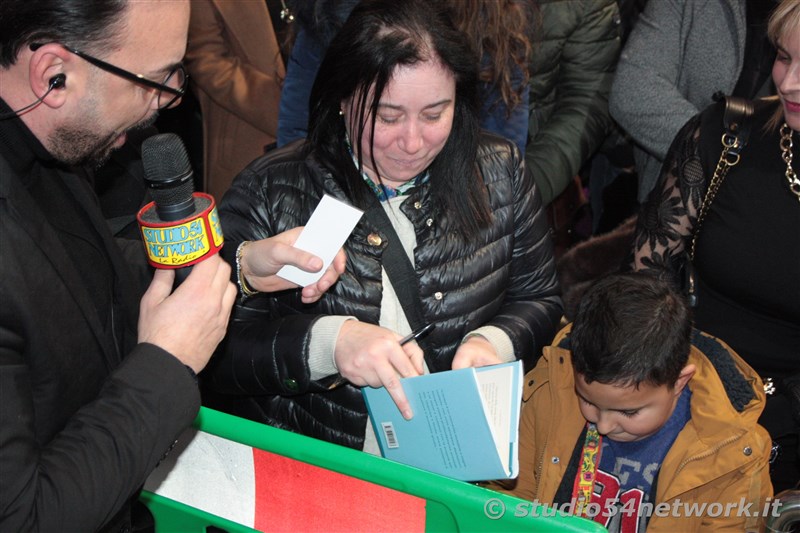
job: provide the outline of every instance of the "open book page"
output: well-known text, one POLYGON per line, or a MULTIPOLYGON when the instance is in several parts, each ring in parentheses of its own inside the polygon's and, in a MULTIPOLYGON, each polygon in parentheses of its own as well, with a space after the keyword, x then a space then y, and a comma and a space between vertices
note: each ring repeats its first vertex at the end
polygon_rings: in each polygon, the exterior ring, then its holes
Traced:
POLYGON ((511 432, 509 415, 511 410, 513 375, 514 371, 513 367, 487 367, 483 370, 478 369, 476 376, 484 405, 485 414, 490 426, 499 457, 505 470, 509 472, 509 436, 511 432))
POLYGON ((516 477, 518 470, 518 441, 523 371, 521 360, 513 363, 476 368, 476 374, 487 420, 490 424, 500 460, 509 476, 516 477))

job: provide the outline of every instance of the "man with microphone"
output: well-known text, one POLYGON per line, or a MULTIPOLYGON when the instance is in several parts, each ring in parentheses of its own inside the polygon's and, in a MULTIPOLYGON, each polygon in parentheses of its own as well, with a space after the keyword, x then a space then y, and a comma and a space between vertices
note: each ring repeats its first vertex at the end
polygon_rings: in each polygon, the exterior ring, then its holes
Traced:
MULTIPOLYGON (((110 235, 89 182, 89 172, 126 141, 126 131, 151 124, 158 111, 178 103, 187 83, 181 62, 185 49, 189 15, 189 0, 3 0, 0 4, 0 481, 0 530, 130 531, 136 494, 149 473, 168 452, 177 435, 194 419, 200 404, 196 378, 223 337, 236 292, 228 265, 215 254, 194 265, 186 280, 174 289, 174 271, 158 269, 150 282, 142 244, 133 240, 121 247, 110 235)), ((254 243, 247 254, 246 283, 253 290, 282 290, 295 286, 273 275, 286 263, 314 272, 322 267, 320 259, 292 247, 299 229, 254 243)), ((304 300, 313 301, 336 280, 345 265, 342 252, 319 282, 303 289, 304 300)))

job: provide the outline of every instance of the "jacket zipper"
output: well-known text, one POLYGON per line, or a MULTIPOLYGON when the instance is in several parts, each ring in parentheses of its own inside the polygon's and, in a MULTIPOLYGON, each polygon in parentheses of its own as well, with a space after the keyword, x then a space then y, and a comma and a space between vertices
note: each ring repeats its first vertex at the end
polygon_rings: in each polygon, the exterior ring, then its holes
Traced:
POLYGON ((688 458, 681 462, 676 471, 676 477, 688 463, 703 459, 715 454, 722 448, 739 440, 743 437, 743 434, 738 434, 723 440, 714 447, 699 454, 688 458))
POLYGON ((545 438, 544 443, 537 465, 537 470, 540 474, 537 479, 534 493, 538 499, 539 493, 539 489, 542 478, 544 476, 543 467, 544 457, 548 442, 549 438, 549 431, 545 438))
MULTIPOLYGON (((553 429, 549 429, 546 434, 542 448, 538 459, 536 471, 540 473, 536 481, 535 489, 534 493, 538 499, 541 481, 544 476, 543 466, 544 458, 547 448, 550 433, 553 429)), ((554 382, 552 374, 552 370, 548 370, 548 380, 550 384, 549 388, 553 405, 557 405, 554 398, 553 387, 554 382)))

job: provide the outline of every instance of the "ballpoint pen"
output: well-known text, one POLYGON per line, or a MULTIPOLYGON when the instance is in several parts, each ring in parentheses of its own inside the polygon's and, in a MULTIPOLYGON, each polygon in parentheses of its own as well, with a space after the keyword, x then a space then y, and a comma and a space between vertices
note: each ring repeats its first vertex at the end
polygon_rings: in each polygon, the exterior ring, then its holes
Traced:
POLYGON ((401 346, 413 340, 416 340, 422 337, 431 331, 436 326, 433 324, 428 324, 402 338, 399 342, 401 346))

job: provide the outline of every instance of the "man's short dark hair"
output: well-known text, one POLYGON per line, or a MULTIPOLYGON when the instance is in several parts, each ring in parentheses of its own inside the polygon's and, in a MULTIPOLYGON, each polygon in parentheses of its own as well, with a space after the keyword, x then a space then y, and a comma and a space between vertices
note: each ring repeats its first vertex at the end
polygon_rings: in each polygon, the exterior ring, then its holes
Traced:
POLYGON ((668 282, 649 274, 632 272, 621 274, 612 274, 597 281, 583 296, 569 337, 574 370, 588 383, 596 382, 623 386, 638 385, 643 382, 656 386, 674 385, 687 362, 690 349, 691 313, 685 298, 674 290, 668 282))
POLYGON ((0 68, 8 68, 14 64, 22 48, 35 42, 41 43, 58 42, 89 52, 107 47, 118 37, 121 24, 124 19, 123 14, 128 4, 128 0, 1 0, 0 5, 0 68))

